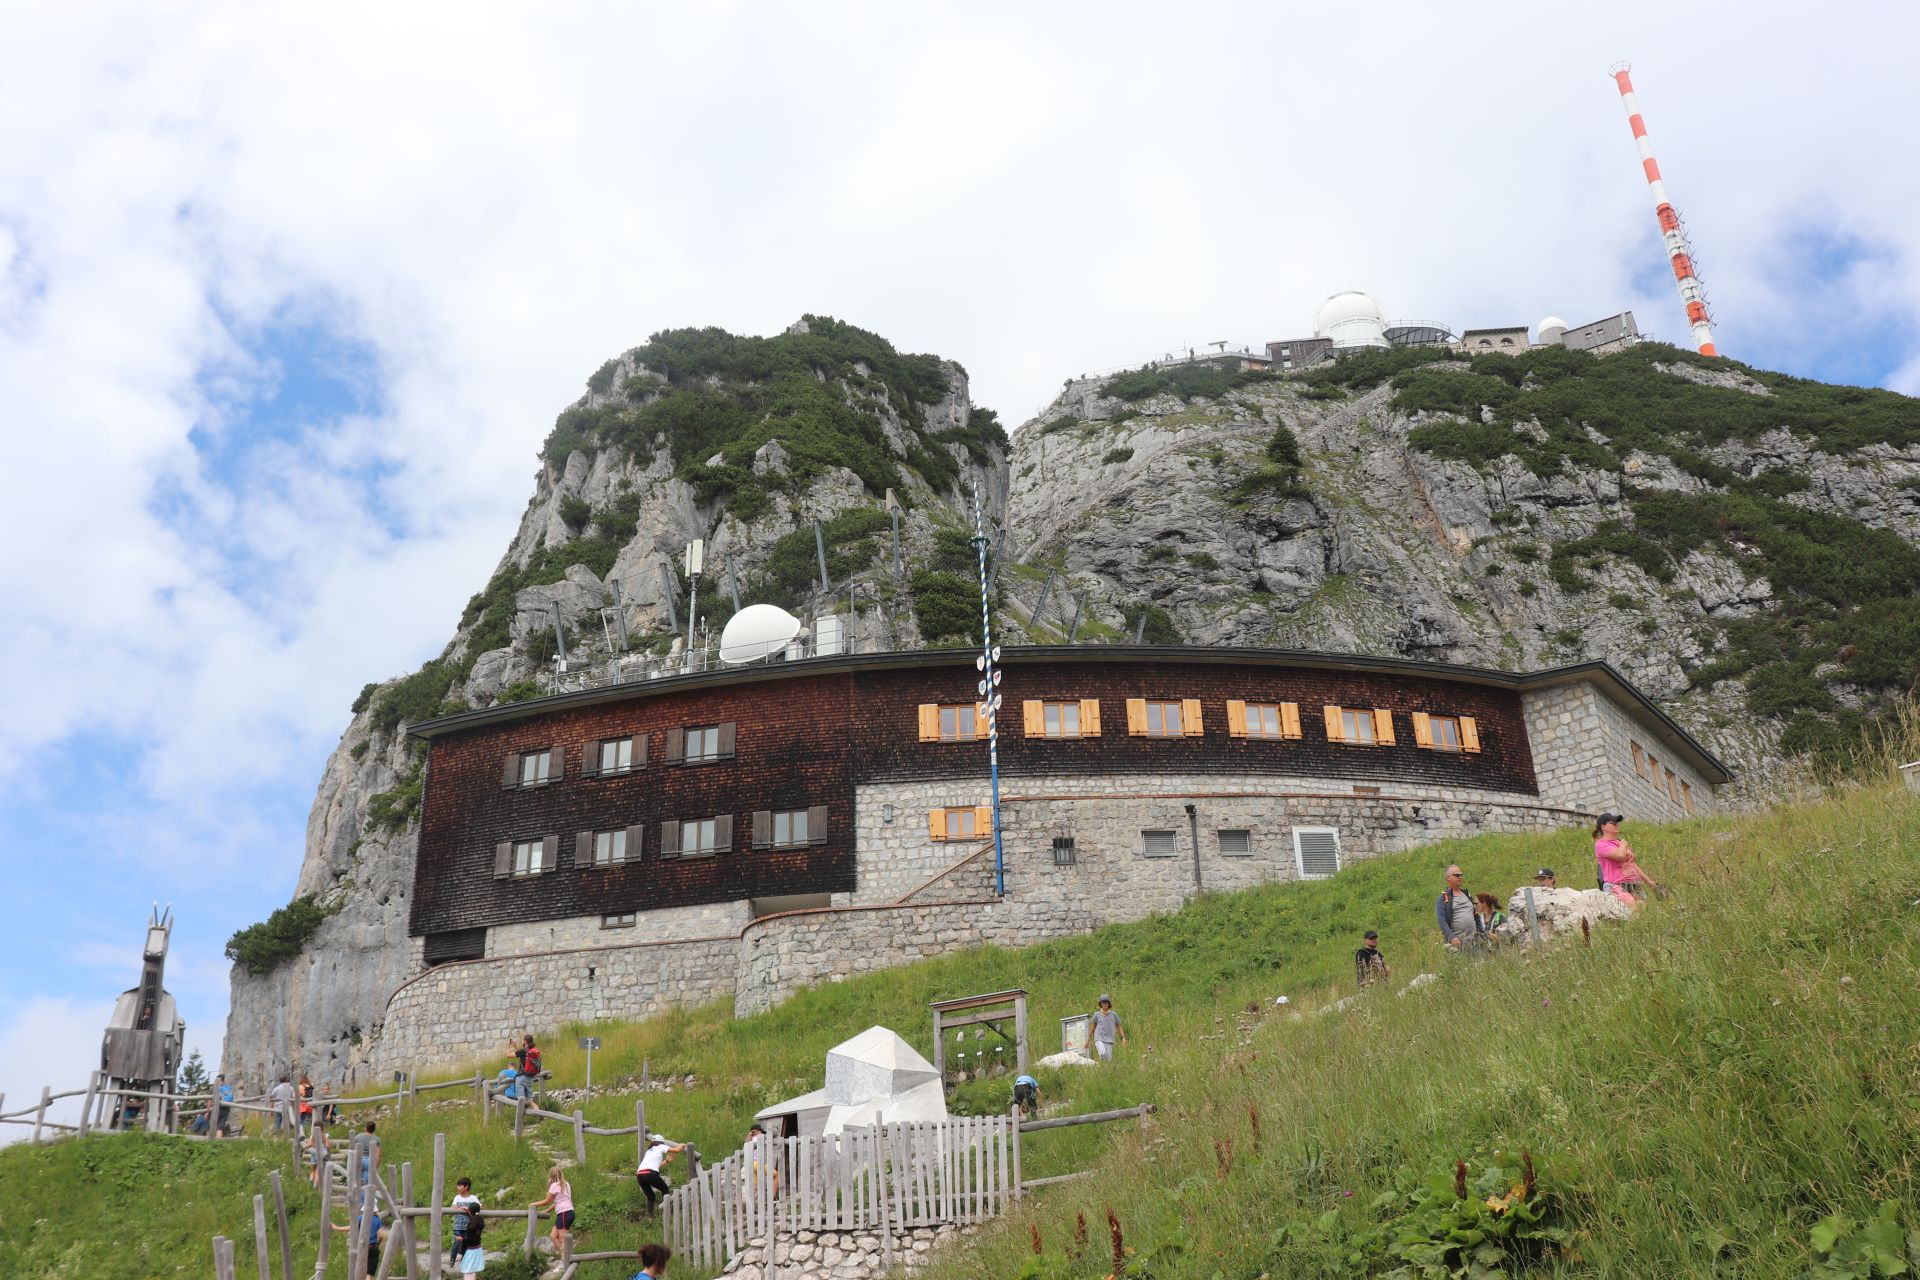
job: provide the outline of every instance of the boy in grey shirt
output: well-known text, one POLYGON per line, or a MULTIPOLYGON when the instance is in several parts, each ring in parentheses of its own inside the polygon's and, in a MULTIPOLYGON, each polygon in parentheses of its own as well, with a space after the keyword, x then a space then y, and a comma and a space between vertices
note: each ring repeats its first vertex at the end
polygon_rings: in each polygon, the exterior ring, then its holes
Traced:
POLYGON ((1127 1034, 1120 1018, 1114 1010, 1110 996, 1104 992, 1099 999, 1099 1009, 1093 1016, 1093 1042, 1098 1060, 1111 1063, 1116 1042, 1126 1043, 1127 1034))

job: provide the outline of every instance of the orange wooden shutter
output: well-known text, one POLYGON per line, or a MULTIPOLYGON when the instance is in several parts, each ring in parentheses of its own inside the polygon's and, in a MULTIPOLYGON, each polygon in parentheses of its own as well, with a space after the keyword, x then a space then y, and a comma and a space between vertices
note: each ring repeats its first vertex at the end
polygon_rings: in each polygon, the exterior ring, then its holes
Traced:
POLYGON ((1427 713, 1413 712, 1411 718, 1415 736, 1415 745, 1424 748, 1431 748, 1434 744, 1431 729, 1430 717, 1427 713))
POLYGON ((1231 737, 1243 738, 1248 736, 1246 712, 1246 704, 1244 700, 1228 700, 1226 704, 1228 729, 1231 737))
POLYGON ((1462 750, 1468 752, 1480 752, 1481 746, 1476 720, 1472 717, 1461 716, 1459 721, 1462 750))
POLYGON ((1126 700, 1126 707, 1128 734, 1135 736, 1142 736, 1146 734, 1146 703, 1144 698, 1131 698, 1126 700))
POLYGON ((1280 704, 1281 733, 1284 738, 1297 739, 1302 737, 1298 705, 1290 702, 1280 704))
POLYGON ((976 714, 974 736, 976 740, 985 740, 989 735, 989 708, 985 702, 974 705, 976 714))
POLYGON ((1344 732, 1342 716, 1343 709, 1336 705, 1324 706, 1324 715, 1327 737, 1330 742, 1339 742, 1344 740, 1344 732))
POLYGON ((940 734, 939 714, 940 710, 938 704, 919 704, 918 712, 919 740, 923 742, 939 740, 940 734))
POLYGON ((1372 713, 1374 718, 1376 742, 1383 745, 1393 745, 1395 741, 1391 712, 1385 709, 1375 709, 1372 713))
POLYGON ((942 809, 934 809, 929 811, 929 828, 930 838, 935 841, 943 841, 947 838, 946 821, 946 811, 942 809))
POLYGON ((1029 737, 1043 737, 1045 732, 1044 703, 1038 700, 1027 700, 1022 702, 1025 735, 1029 737))
POLYGON ((992 810, 990 806, 979 806, 974 809, 975 819, 975 836, 980 837, 992 837, 992 810))
POLYGON ((1194 737, 1204 735, 1203 717, 1200 699, 1184 699, 1181 703, 1181 714, 1182 736, 1194 737))
POLYGON ((1079 703, 1080 717, 1080 732, 1082 737, 1095 737, 1101 734, 1099 703, 1098 699, 1082 699, 1079 703))

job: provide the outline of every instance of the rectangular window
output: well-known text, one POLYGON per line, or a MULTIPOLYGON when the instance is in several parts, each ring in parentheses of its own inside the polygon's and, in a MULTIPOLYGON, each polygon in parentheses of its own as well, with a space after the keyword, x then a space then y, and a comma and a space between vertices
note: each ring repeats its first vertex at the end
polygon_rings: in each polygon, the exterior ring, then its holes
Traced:
POLYGON ((636 913, 629 913, 604 914, 600 925, 604 929, 627 928, 635 927, 636 913))
POLYGON ((672 728, 667 731, 666 742, 667 764, 672 765, 709 762, 734 758, 735 752, 735 723, 723 722, 719 724, 672 728))
POLYGON ((1296 703, 1266 703, 1228 699, 1226 704, 1229 736, 1276 740, 1297 739, 1302 736, 1298 708, 1296 703))
POLYGON ((719 758, 719 725, 712 725, 690 728, 686 731, 685 746, 685 759, 690 762, 713 760, 719 758))
POLYGON ((1630 748, 1633 768, 1636 774, 1643 778, 1647 776, 1646 756, 1640 744, 1630 741, 1630 748))
POLYGON ((1414 711, 1411 715, 1417 747, 1439 751, 1476 753, 1481 749, 1477 721, 1472 717, 1428 714, 1414 711))
POLYGON ((424 937, 423 958, 428 967, 461 960, 475 960, 484 958, 487 929, 482 927, 428 934, 424 937))
POLYGON ((717 835, 715 818, 681 821, 679 851, 684 857, 715 852, 717 835))
POLYGON ((1077 703, 1047 703, 1044 707, 1044 729, 1043 736, 1053 738, 1072 738, 1080 736, 1079 711, 1077 703))
POLYGON ((809 837, 808 810, 803 810, 779 812, 772 813, 772 846, 777 847, 808 844, 809 837))
POLYGON ((1077 859, 1077 854, 1074 836, 1062 836, 1052 839, 1053 864, 1057 866, 1075 865, 1077 859))
POLYGON ((1370 744, 1375 741, 1375 722, 1373 714, 1367 710, 1342 709, 1342 726, 1341 741, 1370 744))
POLYGON ((1680 797, 1677 776, 1673 770, 1667 769, 1665 773, 1666 790, 1671 800, 1676 804, 1680 803, 1680 797))
POLYGON ((1224 856, 1250 856, 1253 852, 1251 844, 1251 831, 1243 829, 1224 829, 1217 832, 1220 854, 1224 856))
POLYGON ((593 866, 607 866, 625 863, 628 857, 628 831, 622 830, 604 831, 594 834, 593 866))
POLYGON ((539 875, 544 869, 544 841, 540 840, 518 841, 513 845, 513 875, 517 877, 539 875))
POLYGON ((1201 704, 1198 699, 1168 700, 1126 699, 1129 735, 1138 736, 1167 737, 1197 737, 1203 735, 1201 704))
POLYGON ((1141 834, 1143 855, 1150 858, 1163 857, 1174 857, 1178 854, 1176 833, 1172 830, 1143 830, 1141 834))
POLYGON ((1681 803, 1688 813, 1694 813, 1694 803, 1690 785, 1687 781, 1680 781, 1681 803))
POLYGON ((1147 736, 1181 736, 1180 702, 1175 701, 1149 701, 1145 704, 1147 736))
POLYGON ((599 773, 604 774, 630 772, 634 765, 633 747, 635 742, 631 737, 604 741, 599 744, 599 773))
POLYGON ((929 835, 933 841, 961 840, 992 835, 992 811, 990 806, 955 806, 929 810, 929 835))
POLYGON ((1316 879, 1330 877, 1338 873, 1340 849, 1338 829, 1298 827, 1293 829, 1297 871, 1301 879, 1316 879))
POLYGON ((1350 708, 1331 705, 1324 707, 1324 720, 1328 741, 1350 745, 1394 745, 1395 737, 1391 712, 1385 709, 1350 708))
POLYGON ((1024 735, 1031 738, 1077 739, 1100 736, 1099 702, 1095 699, 1054 701, 1028 700, 1022 703, 1024 735))
POLYGON ((940 740, 948 742, 970 740, 976 738, 976 707, 971 705, 940 706, 940 740))
POLYGON ((955 742, 974 741, 985 737, 987 732, 986 711, 984 704, 921 704, 918 708, 919 740, 923 742, 955 742))
POLYGON ((1649 753, 1647 757, 1648 766, 1647 777, 1657 790, 1659 786, 1661 767, 1658 758, 1653 756, 1649 753))
POLYGON ((518 783, 522 788, 544 785, 552 780, 553 766, 553 753, 550 748, 522 753, 519 758, 518 783))
POLYGON ((950 809, 946 810, 946 831, 948 838, 965 838, 975 836, 977 832, 976 814, 972 807, 950 809))

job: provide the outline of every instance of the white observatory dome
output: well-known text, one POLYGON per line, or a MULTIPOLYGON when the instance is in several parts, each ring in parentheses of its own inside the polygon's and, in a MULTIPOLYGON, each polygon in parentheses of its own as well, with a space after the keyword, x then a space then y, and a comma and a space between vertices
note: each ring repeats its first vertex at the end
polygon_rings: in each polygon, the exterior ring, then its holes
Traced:
POLYGON ((1556 316, 1549 316, 1540 320, 1536 326, 1537 340, 1541 345, 1561 345, 1568 326, 1563 320, 1556 316))
POLYGON ((759 603, 748 606, 734 614, 723 629, 719 655, 723 663, 737 665, 764 660, 783 650, 802 628, 801 620, 775 605, 759 603))
POLYGON ((1334 349, 1387 346, 1385 315, 1378 303, 1367 294, 1357 291, 1344 291, 1328 298, 1321 306, 1316 316, 1315 329, 1317 337, 1331 339, 1334 349))

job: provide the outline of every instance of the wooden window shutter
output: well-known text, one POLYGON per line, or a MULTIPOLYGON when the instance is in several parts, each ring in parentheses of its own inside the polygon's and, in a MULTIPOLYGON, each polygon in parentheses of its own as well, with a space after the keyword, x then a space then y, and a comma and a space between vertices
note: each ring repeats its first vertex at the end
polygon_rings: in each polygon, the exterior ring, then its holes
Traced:
POLYGON ((937 841, 943 841, 947 840, 946 811, 942 808, 938 808, 929 811, 929 831, 930 839, 937 841))
POLYGON ((1383 745, 1392 745, 1396 743, 1391 713, 1388 709, 1375 709, 1372 713, 1374 719, 1376 742, 1383 745))
POLYGON ((1128 731, 1130 736, 1143 736, 1147 733, 1146 716, 1146 703, 1144 698, 1130 698, 1125 701, 1128 731))
POLYGON ((974 811, 975 817, 975 834, 977 838, 990 838, 992 834, 992 811, 991 806, 977 806, 974 811))
POLYGON ((634 735, 632 755, 634 767, 638 768, 647 764, 649 735, 643 734, 634 735))
POLYGON ((1302 735, 1298 705, 1290 702, 1280 704, 1281 733, 1284 738, 1300 739, 1302 735))
POLYGON ((668 730, 666 736, 666 761, 670 764, 679 764, 685 761, 685 730, 679 726, 668 730))
POLYGON ((661 822, 661 856, 667 858, 677 857, 680 852, 681 827, 677 820, 668 819, 661 822))
POLYGON ((510 878, 513 870, 513 843, 509 841, 496 844, 493 878, 497 879, 510 878))
POLYGON ((989 736, 989 718, 990 710, 987 703, 975 703, 975 715, 974 736, 975 740, 986 740, 989 736))
POLYGON ((715 822, 715 852, 728 852, 732 850, 734 818, 732 814, 717 815, 715 822))
POLYGON ((1080 732, 1082 737, 1095 737, 1100 736, 1101 731, 1098 699, 1083 699, 1079 701, 1080 717, 1080 732))
POLYGON ((755 849, 764 849, 770 847, 772 842, 772 811, 752 811, 751 824, 751 847, 755 849))
POLYGON ((581 830, 576 833, 574 864, 576 868, 586 868, 594 865, 595 842, 595 832, 588 830, 581 830))
POLYGON ((1043 737, 1045 732, 1044 711, 1044 702, 1037 700, 1026 700, 1022 703, 1025 737, 1043 737))
POLYGON ((521 755, 516 752, 508 755, 504 763, 502 782, 503 787, 509 789, 517 788, 519 784, 521 765, 521 755))
POLYGON ((545 874, 557 869, 559 845, 559 838, 556 834, 543 837, 542 844, 543 849, 541 873, 545 874))
POLYGON ((1336 705, 1329 705, 1324 707, 1324 717, 1327 737, 1330 742, 1339 742, 1344 740, 1343 708, 1336 705))
POLYGON ((1195 737, 1204 735, 1203 715, 1200 699, 1183 699, 1181 703, 1181 716, 1182 736, 1195 737))
POLYGON ((1429 714, 1420 712, 1412 712, 1411 717, 1415 738, 1415 746, 1423 748, 1430 748, 1434 745, 1429 714))
POLYGON ((1227 700, 1226 705, 1228 730, 1231 737, 1242 738, 1248 736, 1246 712, 1246 702, 1242 700, 1227 700))
POLYGON ((717 753, 720 758, 733 758, 736 753, 736 722, 724 722, 718 725, 718 742, 717 753))
POLYGON ((602 740, 591 740, 584 746, 581 776, 585 778, 598 776, 603 745, 602 740))
POLYGON ((938 704, 918 704, 918 727, 919 741, 923 742, 938 741, 940 737, 940 708, 938 704))
POLYGON ((548 779, 549 783, 557 783, 563 780, 565 772, 566 752, 564 745, 554 745, 547 748, 550 755, 548 779))
POLYGON ((1459 721, 1461 744, 1462 750, 1468 752, 1478 752, 1482 750, 1475 717, 1461 716, 1459 721))
POLYGON ((828 806, 817 805, 808 807, 808 844, 824 844, 827 840, 828 806))
POLYGON ((626 828, 626 840, 625 859, 630 862, 637 862, 641 860, 644 842, 644 826, 640 824, 635 824, 626 828))

